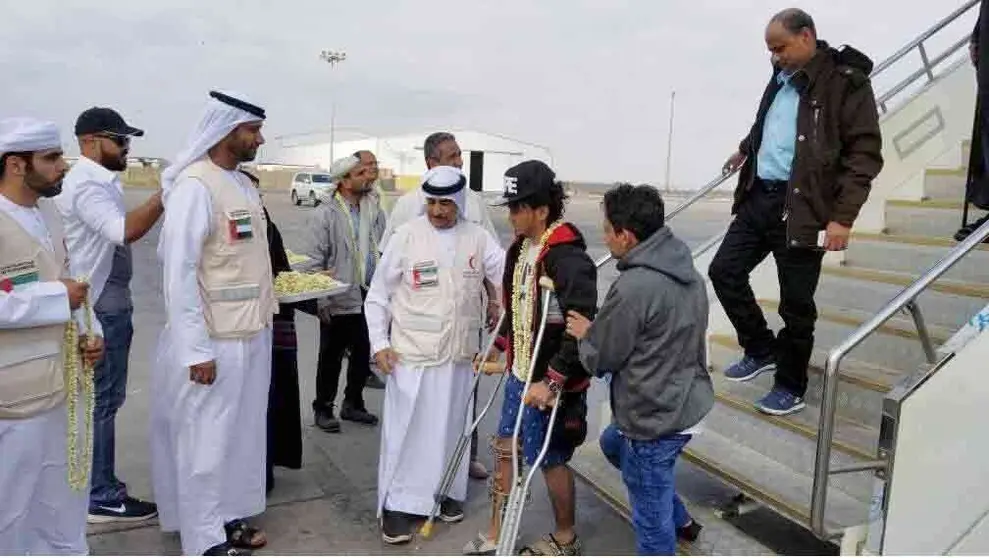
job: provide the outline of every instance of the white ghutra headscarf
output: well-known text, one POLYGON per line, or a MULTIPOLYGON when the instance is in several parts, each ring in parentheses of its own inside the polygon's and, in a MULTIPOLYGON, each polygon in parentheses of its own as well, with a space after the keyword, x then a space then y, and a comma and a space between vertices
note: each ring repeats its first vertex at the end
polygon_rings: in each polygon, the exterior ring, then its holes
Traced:
POLYGON ((166 200, 177 177, 188 166, 206 156, 207 152, 240 125, 246 123, 263 121, 266 115, 263 109, 250 101, 243 95, 234 92, 212 91, 205 110, 196 128, 189 137, 185 149, 178 154, 173 164, 164 170, 161 177, 163 193, 163 200, 166 200))
MULTIPOLYGON (((424 198, 447 199, 454 201, 458 208, 461 217, 466 216, 466 187, 467 181, 466 177, 461 170, 450 166, 437 166, 426 172, 423 176, 421 187, 424 198)), ((420 214, 425 214, 425 205, 420 210, 420 214)))

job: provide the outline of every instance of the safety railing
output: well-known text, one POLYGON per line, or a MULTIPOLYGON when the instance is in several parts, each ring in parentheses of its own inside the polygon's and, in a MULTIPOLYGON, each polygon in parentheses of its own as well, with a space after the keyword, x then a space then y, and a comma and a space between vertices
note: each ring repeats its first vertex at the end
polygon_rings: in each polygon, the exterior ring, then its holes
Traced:
POLYGON ((968 35, 954 43, 937 56, 931 57, 926 46, 927 41, 936 35, 971 9, 979 4, 979 0, 968 0, 964 5, 931 27, 926 31, 876 66, 870 76, 874 78, 916 50, 921 60, 921 67, 916 70, 877 98, 877 104, 881 113, 885 114, 888 110, 889 101, 894 97, 921 79, 926 78, 928 84, 936 79, 935 68, 948 59, 956 52, 967 45, 970 39, 968 35))
POLYGON ((856 471, 885 469, 888 464, 886 460, 872 461, 841 469, 831 469, 830 463, 837 405, 838 376, 842 360, 846 354, 855 348, 893 316, 904 309, 909 311, 914 320, 928 360, 931 364, 935 363, 936 355, 919 306, 915 299, 958 262, 989 237, 989 221, 981 226, 912 284, 903 290, 840 344, 830 351, 825 366, 821 416, 820 414, 810 518, 812 531, 820 538, 830 538, 836 534, 827 532, 825 517, 830 475, 856 471))
MULTIPOLYGON (((680 213, 706 197, 714 190, 723 184, 739 172, 737 167, 736 169, 723 173, 716 178, 700 188, 680 204, 670 211, 664 216, 667 223, 680 213)), ((597 268, 599 268, 613 259, 610 254, 602 257, 595 262, 597 268)), ((719 237, 712 239, 715 242, 721 238, 724 234, 723 232, 719 237)), ((703 244, 706 245, 712 240, 708 240, 703 244)))

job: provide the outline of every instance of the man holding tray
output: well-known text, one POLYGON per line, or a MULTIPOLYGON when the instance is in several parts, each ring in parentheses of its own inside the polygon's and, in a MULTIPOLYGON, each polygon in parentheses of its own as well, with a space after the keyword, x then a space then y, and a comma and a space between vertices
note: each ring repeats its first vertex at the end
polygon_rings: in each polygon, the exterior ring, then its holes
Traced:
MULTIPOLYGON (((385 248, 365 304, 371 343, 379 369, 391 376, 385 392, 378 487, 378 506, 384 542, 394 544, 410 541, 417 521, 430 513, 445 467, 465 429, 465 415, 473 378, 472 361, 480 350, 480 336, 485 320, 485 308, 481 297, 485 279, 495 283, 503 275, 504 251, 495 238, 481 227, 464 219, 466 177, 458 168, 439 166, 424 174, 422 189, 426 202, 426 213, 399 226, 385 248)), ((466 497, 468 461, 463 459, 439 518, 449 523, 464 518, 460 502, 466 497)))
POLYGON ((349 350, 347 381, 339 418, 345 420, 371 426, 378 424, 378 418, 366 410, 362 392, 370 374, 370 348, 363 306, 368 287, 375 272, 386 217, 380 206, 380 199, 372 187, 374 174, 370 166, 361 164, 359 156, 349 155, 334 162, 329 171, 336 188, 324 196, 307 224, 302 241, 303 253, 309 260, 297 266, 300 271, 332 270, 336 279, 350 286, 346 291, 319 301, 320 343, 316 384, 316 397, 313 403, 315 425, 326 432, 340 432, 340 424, 333 412, 338 389, 344 353, 349 350))

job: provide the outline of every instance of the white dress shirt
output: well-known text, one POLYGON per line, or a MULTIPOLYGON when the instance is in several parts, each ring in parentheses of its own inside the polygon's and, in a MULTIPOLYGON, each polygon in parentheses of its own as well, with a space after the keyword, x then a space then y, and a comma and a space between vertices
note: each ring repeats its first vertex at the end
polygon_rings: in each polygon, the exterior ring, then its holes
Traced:
POLYGON ((117 174, 82 155, 63 180, 63 192, 54 198, 64 223, 72 277, 87 276, 90 284, 90 300, 94 303, 99 300, 111 270, 116 247, 125 245, 126 208, 121 184, 117 174))

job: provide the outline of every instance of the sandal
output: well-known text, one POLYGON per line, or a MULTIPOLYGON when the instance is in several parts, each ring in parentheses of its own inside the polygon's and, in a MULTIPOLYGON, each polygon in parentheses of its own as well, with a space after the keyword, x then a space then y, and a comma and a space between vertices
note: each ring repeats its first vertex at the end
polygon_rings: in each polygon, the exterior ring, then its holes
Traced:
POLYGON ((261 529, 251 526, 244 519, 238 519, 225 524, 224 527, 227 537, 228 543, 236 548, 252 550, 259 549, 265 546, 267 542, 265 535, 261 529))
POLYGON ((579 556, 582 552, 582 545, 578 537, 574 536, 574 538, 571 542, 564 544, 559 543, 555 538, 553 534, 546 534, 538 541, 529 546, 523 547, 518 554, 525 556, 579 556))
POLYGON ((476 537, 466 544, 462 551, 463 555, 474 556, 491 556, 495 554, 497 549, 496 541, 487 538, 483 533, 479 533, 476 537))

